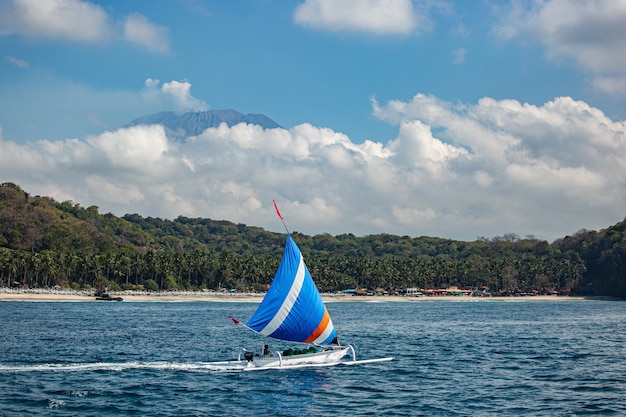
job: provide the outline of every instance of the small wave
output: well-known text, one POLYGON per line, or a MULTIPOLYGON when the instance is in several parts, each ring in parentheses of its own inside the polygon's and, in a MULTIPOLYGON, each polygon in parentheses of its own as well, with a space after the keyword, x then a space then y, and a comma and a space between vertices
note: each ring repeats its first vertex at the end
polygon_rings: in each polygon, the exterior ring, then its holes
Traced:
POLYGON ((65 391, 68 396, 75 397, 86 397, 90 394, 89 393, 88 391, 80 391, 73 390, 69 391, 65 391))
POLYGON ((66 404, 65 405, 65 401, 61 400, 49 400, 48 403, 48 407, 49 409, 53 409, 64 408, 66 404))

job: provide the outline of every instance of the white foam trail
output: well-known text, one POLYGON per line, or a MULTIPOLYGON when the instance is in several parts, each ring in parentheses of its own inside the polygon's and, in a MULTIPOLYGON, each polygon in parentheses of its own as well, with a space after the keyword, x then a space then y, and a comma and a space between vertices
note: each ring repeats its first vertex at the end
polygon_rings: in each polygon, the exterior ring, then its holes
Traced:
POLYGON ((186 363, 164 362, 117 362, 111 363, 101 362, 93 363, 49 364, 51 363, 28 365, 8 365, 4 364, 0 365, 0 373, 15 372, 73 372, 96 371, 120 371, 136 369, 170 370, 191 371, 214 370, 219 370, 223 367, 213 367, 208 363, 186 363))
POLYGON ((181 363, 173 362, 123 362, 107 363, 103 362, 91 363, 53 364, 17 365, 8 365, 4 364, 0 365, 0 373, 29 372, 81 372, 104 371, 121 371, 137 369, 168 370, 192 372, 234 372, 279 369, 294 369, 324 367, 340 365, 357 365, 389 361, 395 360, 393 357, 383 358, 353 361, 343 361, 331 363, 286 365, 281 367, 260 367, 250 366, 244 361, 206 362, 181 363))

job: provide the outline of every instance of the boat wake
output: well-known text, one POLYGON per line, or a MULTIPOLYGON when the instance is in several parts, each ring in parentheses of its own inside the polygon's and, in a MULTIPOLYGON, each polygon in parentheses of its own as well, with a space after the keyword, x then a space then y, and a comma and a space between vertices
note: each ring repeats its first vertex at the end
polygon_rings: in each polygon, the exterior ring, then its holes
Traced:
POLYGON ((223 367, 217 366, 212 366, 210 362, 183 363, 171 362, 97 362, 93 363, 69 363, 55 364, 51 363, 23 365, 0 365, 0 373, 31 372, 76 372, 109 371, 144 370, 162 370, 185 371, 220 371, 223 367))
POLYGON ((258 370, 281 369, 292 369, 349 365, 357 365, 389 361, 395 358, 380 358, 376 359, 349 361, 341 361, 330 364, 303 364, 278 367, 249 367, 242 361, 208 362, 196 362, 190 363, 168 362, 161 361, 155 362, 106 362, 84 363, 71 363, 53 364, 49 363, 41 364, 19 365, 12 365, 0 364, 0 374, 9 373, 32 372, 91 372, 110 371, 115 372, 133 370, 154 370, 173 371, 196 372, 236 372, 258 370))

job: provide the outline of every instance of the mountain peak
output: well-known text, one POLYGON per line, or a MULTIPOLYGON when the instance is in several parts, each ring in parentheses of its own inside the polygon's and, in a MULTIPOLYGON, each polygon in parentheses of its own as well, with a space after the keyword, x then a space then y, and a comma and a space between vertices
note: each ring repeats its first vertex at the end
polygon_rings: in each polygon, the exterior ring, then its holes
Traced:
POLYGON ((282 127, 268 117, 262 114, 249 114, 245 115, 233 109, 227 109, 223 110, 214 110, 194 112, 179 113, 171 111, 166 111, 140 117, 135 119, 124 127, 129 127, 139 125, 147 125, 158 124, 163 125, 169 138, 183 141, 190 136, 196 136, 204 132, 207 128, 218 127, 221 123, 225 123, 230 127, 240 123, 254 124, 266 129, 278 128, 282 127))

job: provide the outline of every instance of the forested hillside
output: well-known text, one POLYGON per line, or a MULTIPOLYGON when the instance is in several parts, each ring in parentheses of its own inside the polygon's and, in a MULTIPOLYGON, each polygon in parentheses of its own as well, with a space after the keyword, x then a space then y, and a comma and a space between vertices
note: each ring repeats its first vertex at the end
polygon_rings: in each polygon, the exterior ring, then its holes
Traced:
MULTIPOLYGON (((0 286, 96 288, 197 289, 236 289, 242 291, 262 291, 272 279, 283 249, 284 235, 266 231, 261 228, 219 220, 181 217, 171 220, 128 214, 120 218, 110 214, 100 214, 97 206, 85 207, 70 201, 58 202, 49 197, 31 196, 14 183, 0 184, 0 286)), ((531 238, 521 238, 513 234, 467 242, 430 237, 413 237, 382 234, 359 237, 349 234, 334 236, 327 234, 311 236, 292 233, 302 251, 312 275, 322 291, 334 291, 348 288, 389 289, 403 287, 436 288, 455 286, 467 288, 486 288, 492 293, 510 294, 524 292, 619 296, 626 298, 626 221, 599 231, 584 230, 551 243, 531 238)))

